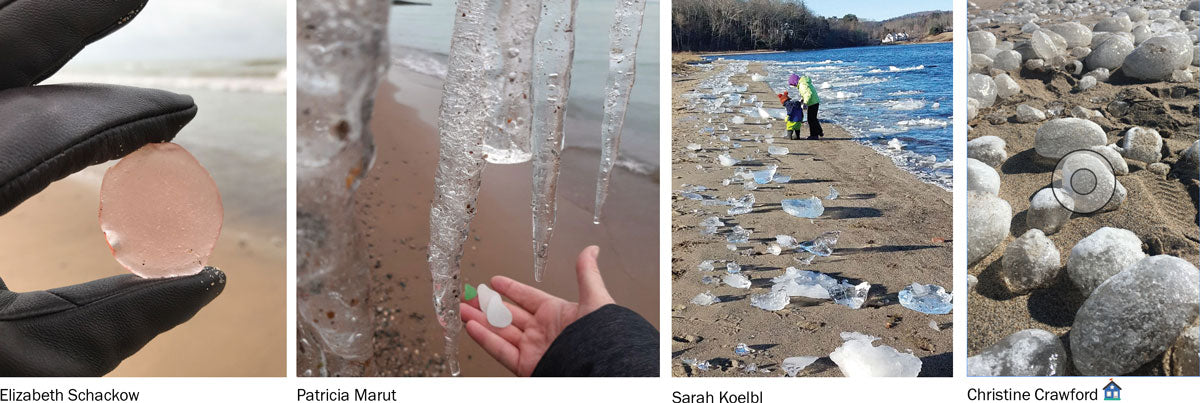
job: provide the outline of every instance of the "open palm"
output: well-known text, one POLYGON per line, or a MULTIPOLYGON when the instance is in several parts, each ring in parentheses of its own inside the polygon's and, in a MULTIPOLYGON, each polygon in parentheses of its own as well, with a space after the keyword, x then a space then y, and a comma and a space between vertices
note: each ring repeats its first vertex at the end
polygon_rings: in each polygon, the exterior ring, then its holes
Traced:
POLYGON ((546 351, 562 331, 572 323, 605 305, 614 303, 603 282, 597 263, 599 247, 590 245, 579 254, 576 267, 579 287, 580 302, 570 302, 533 287, 503 276, 492 277, 490 287, 513 302, 504 302, 512 314, 513 320, 510 326, 498 329, 488 324, 484 313, 480 311, 477 298, 460 304, 462 319, 466 324, 467 333, 486 351, 517 376, 530 376, 546 351))

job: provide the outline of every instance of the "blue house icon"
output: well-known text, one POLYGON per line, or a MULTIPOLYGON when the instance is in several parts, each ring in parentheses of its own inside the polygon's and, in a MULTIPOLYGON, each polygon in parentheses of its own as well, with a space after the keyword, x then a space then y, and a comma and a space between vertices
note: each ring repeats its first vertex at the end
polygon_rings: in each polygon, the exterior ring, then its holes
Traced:
POLYGON ((1104 400, 1109 401, 1117 401, 1121 400, 1120 395, 1121 388, 1110 378, 1110 382, 1103 388, 1104 392, 1104 400))

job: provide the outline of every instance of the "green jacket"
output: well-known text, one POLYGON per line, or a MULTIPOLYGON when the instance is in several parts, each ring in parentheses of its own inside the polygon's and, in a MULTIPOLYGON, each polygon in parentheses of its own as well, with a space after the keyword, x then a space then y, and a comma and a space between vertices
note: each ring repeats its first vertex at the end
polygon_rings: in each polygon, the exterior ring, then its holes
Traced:
POLYGON ((810 78, 806 76, 801 76, 796 87, 802 99, 806 105, 812 105, 819 104, 820 100, 816 90, 813 86, 810 78))

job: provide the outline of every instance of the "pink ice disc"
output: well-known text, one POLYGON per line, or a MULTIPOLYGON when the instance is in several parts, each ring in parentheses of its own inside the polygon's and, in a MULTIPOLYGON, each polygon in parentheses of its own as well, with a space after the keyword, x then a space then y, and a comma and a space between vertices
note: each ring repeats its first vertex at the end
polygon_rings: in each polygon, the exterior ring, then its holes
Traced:
POLYGON ((185 149, 173 143, 156 143, 147 145, 128 155, 106 171, 101 187, 99 218, 101 228, 116 260, 133 273, 144 278, 156 278, 195 275, 205 266, 219 236, 223 219, 223 209, 218 188, 207 170, 185 149))

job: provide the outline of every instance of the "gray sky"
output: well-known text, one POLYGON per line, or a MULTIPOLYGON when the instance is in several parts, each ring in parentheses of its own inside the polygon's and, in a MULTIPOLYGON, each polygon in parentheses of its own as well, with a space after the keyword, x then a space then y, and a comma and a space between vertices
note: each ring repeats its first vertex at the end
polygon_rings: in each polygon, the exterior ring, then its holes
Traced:
POLYGON ((286 56, 286 0, 150 0, 144 10, 127 26, 89 46, 74 59, 76 63, 127 61, 179 60, 236 60, 270 58, 282 58, 286 56))

